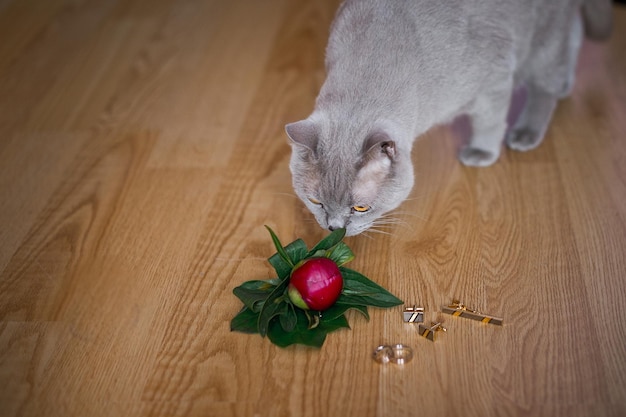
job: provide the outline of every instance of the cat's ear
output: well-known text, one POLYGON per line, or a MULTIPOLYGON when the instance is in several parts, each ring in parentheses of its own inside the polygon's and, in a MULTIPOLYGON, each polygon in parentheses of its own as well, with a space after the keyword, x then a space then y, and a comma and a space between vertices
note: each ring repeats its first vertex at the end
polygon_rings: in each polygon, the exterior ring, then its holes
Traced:
POLYGON ((303 148, 314 153, 317 147, 318 141, 318 129, 315 123, 307 119, 288 124, 285 127, 286 132, 293 144, 303 148))
POLYGON ((384 158, 394 162, 397 153, 395 141, 384 131, 378 131, 371 134, 364 143, 363 152, 366 159, 377 159, 384 158))
POLYGON ((353 185, 353 193, 357 199, 364 201, 374 201, 379 193, 383 185, 392 172, 394 163, 397 157, 396 143, 386 131, 382 130, 378 130, 374 132, 364 141, 362 151, 362 159, 359 168, 356 180, 353 185))

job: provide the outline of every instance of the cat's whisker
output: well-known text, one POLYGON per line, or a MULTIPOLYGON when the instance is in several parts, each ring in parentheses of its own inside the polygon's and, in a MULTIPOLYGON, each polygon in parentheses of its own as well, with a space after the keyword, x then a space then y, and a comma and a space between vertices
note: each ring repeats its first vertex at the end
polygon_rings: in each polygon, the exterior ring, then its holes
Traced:
POLYGON ((402 222, 406 222, 405 220, 399 217, 393 216, 381 216, 375 221, 391 221, 402 222))
POLYGON ((413 231, 414 229, 412 224, 405 221, 404 220, 391 217, 386 217, 388 218, 383 217, 373 222, 372 227, 375 228, 382 229, 380 228, 391 229, 400 226, 404 228, 408 228, 409 230, 413 231))
POLYGON ((293 198, 298 199, 297 195, 291 193, 279 192, 274 192, 270 194, 274 196, 281 196, 279 197, 286 196, 293 198))
POLYGON ((414 201, 421 200, 428 197, 430 193, 423 193, 423 194, 407 198, 403 201, 414 201))
POLYGON ((384 216, 372 222, 375 224, 379 224, 398 225, 403 225, 410 226, 410 223, 403 219, 395 217, 388 217, 384 216))
POLYGON ((374 228, 375 227, 370 227, 368 230, 368 232, 376 233, 386 235, 392 236, 392 233, 382 230, 374 228))
POLYGON ((384 228, 392 228, 396 226, 398 224, 394 222, 385 221, 381 221, 377 220, 378 221, 374 221, 371 225, 371 227, 384 228))
POLYGON ((394 214, 399 216, 406 217, 404 216, 410 217, 424 221, 425 221, 429 220, 427 218, 416 214, 411 212, 394 212, 394 214))
POLYGON ((407 217, 412 219, 427 220, 427 218, 426 217, 415 214, 406 213, 408 214, 403 214, 398 217, 400 219, 404 218, 402 217, 407 217))
POLYGON ((399 221, 391 220, 385 220, 381 221, 378 221, 373 224, 376 226, 386 227, 403 226, 410 226, 408 223, 399 221))

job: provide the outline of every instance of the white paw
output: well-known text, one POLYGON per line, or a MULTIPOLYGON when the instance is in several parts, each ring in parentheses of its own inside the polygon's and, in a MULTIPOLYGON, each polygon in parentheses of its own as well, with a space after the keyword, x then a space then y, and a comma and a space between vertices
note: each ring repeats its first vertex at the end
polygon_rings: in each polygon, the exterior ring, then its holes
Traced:
POLYGON ((499 155, 498 153, 484 150, 467 146, 461 150, 459 154, 459 158, 462 163, 467 166, 480 167, 484 167, 492 165, 498 159, 499 155))
POLYGON ((514 129, 507 133, 506 138, 506 142, 509 148, 519 151, 528 151, 536 148, 542 141, 543 137, 540 133, 536 131, 531 129, 524 128, 522 129, 514 129))

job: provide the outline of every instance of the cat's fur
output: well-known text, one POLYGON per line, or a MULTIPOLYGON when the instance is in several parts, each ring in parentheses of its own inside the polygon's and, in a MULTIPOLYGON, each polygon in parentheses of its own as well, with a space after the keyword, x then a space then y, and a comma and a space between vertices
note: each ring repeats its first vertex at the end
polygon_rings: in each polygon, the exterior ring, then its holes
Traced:
POLYGON ((608 37, 611 25, 611 1, 604 0, 347 0, 340 7, 333 23, 326 53, 327 77, 316 101, 315 110, 307 119, 285 126, 293 147, 290 165, 295 191, 313 213, 321 226, 330 229, 345 227, 348 235, 358 234, 372 226, 385 213, 395 208, 408 196, 414 181, 410 152, 414 139, 436 124, 445 123, 464 113, 470 117, 473 132, 469 143, 459 154, 460 161, 469 166, 488 166, 498 159, 503 138, 511 149, 525 151, 535 148, 542 140, 558 99, 566 97, 572 89, 578 52, 584 32, 593 39, 608 37), (507 132, 506 117, 513 89, 520 84, 526 85, 528 99, 516 123, 507 132))

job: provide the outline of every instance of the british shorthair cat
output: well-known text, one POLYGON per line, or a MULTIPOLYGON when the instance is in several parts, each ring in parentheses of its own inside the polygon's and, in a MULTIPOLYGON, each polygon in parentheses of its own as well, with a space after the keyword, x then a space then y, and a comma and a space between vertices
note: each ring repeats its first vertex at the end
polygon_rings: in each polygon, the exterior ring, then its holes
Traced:
POLYGON ((558 100, 567 96, 573 88, 578 53, 584 34, 593 39, 607 38, 611 28, 611 0, 346 0, 340 7, 333 22, 326 52, 327 77, 317 98, 314 111, 307 119, 285 126, 293 148, 290 164, 295 191, 324 229, 346 228, 347 235, 356 235, 375 225, 383 215, 399 206, 408 197, 414 182, 411 151, 414 140, 434 125, 450 122, 463 113, 470 117, 472 132, 468 145, 457 155, 464 165, 481 167, 489 166, 498 159, 503 141, 513 150, 528 151, 541 143, 558 100), (507 130, 506 118, 513 90, 522 84, 527 92, 527 99, 517 121, 507 130))

